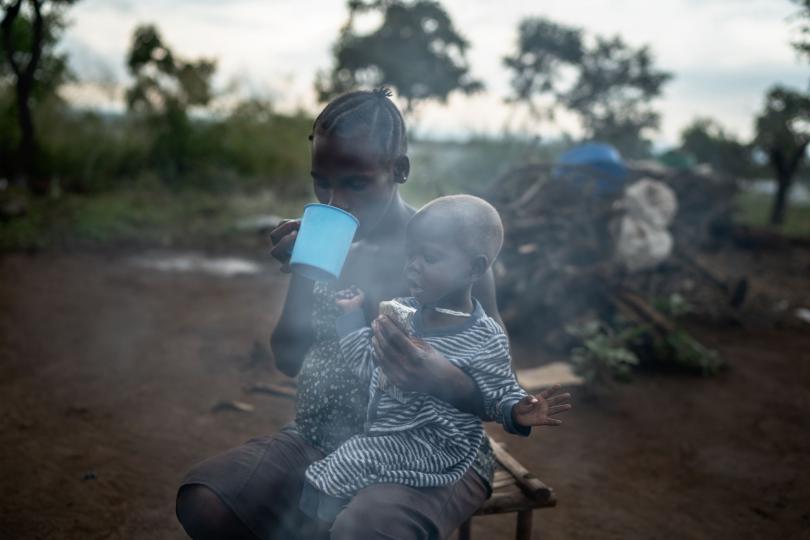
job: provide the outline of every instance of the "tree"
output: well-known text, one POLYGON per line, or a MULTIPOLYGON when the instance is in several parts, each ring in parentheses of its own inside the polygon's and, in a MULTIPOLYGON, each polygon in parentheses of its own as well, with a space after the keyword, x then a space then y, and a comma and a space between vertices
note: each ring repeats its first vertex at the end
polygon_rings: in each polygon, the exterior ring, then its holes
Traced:
POLYGON ((171 165, 173 173, 183 172, 187 168, 186 157, 191 153, 191 131, 188 114, 193 107, 206 106, 213 97, 211 81, 216 69, 216 61, 207 59, 189 60, 179 58, 165 43, 154 25, 142 25, 135 29, 131 46, 127 58, 127 66, 134 80, 126 95, 127 105, 130 111, 142 115, 158 124, 162 132, 154 147, 160 161, 171 165))
POLYGON ((10 81, 14 88, 15 102, 20 139, 18 145, 14 175, 21 183, 28 184, 35 193, 42 194, 48 191, 49 183, 47 178, 43 179, 38 168, 38 147, 32 107, 36 98, 54 94, 59 85, 68 77, 66 58, 54 51, 59 36, 64 27, 63 10, 77 0, 2 0, 3 19, 0 23, 0 50, 6 61, 0 68, 0 80, 10 81))
POLYGON ((547 100, 548 116, 553 118, 554 109, 561 106, 576 114, 579 118, 586 138, 607 140, 627 155, 640 156, 649 153, 649 142, 644 139, 645 132, 658 128, 659 114, 650 106, 650 102, 660 95, 663 85, 673 77, 670 73, 656 69, 653 64, 653 55, 648 47, 633 48, 619 37, 586 39, 581 29, 565 26, 543 18, 530 18, 522 21, 518 29, 518 44, 516 53, 504 58, 504 63, 512 72, 513 101, 528 103, 532 111, 538 111, 537 100, 547 100))
POLYGON ((652 53, 647 46, 636 49, 629 46, 619 37, 608 39, 597 37, 594 46, 586 50, 583 56, 578 78, 568 94, 566 102, 568 108, 579 113, 586 131, 591 138, 608 140, 629 155, 641 155, 649 153, 649 144, 642 140, 645 131, 657 129, 660 115, 648 104, 660 94, 662 87, 673 75, 654 69, 652 53))
POLYGON ((144 25, 136 28, 133 35, 133 41, 127 57, 127 66, 134 79, 133 85, 128 89, 126 97, 129 110, 150 113, 164 113, 175 108, 186 113, 192 106, 206 106, 212 99, 211 79, 216 69, 216 62, 208 59, 186 60, 177 57, 163 41, 157 29, 152 25, 144 25))
POLYGON ((697 118, 681 132, 681 150, 695 159, 697 163, 710 165, 714 170, 736 177, 751 177, 757 174, 756 166, 753 162, 751 145, 740 142, 737 138, 730 134, 714 120, 707 118, 697 118))
POLYGON ((756 119, 756 133, 755 142, 765 153, 776 177, 777 188, 770 216, 770 224, 779 225, 784 223, 790 187, 797 172, 804 160, 810 140, 810 95, 780 86, 775 86, 768 91, 763 110, 756 119))
POLYGON ((554 106, 542 107, 536 102, 545 95, 554 98, 564 95, 563 78, 564 72, 581 63, 584 54, 582 30, 557 24, 544 18, 527 18, 519 23, 517 52, 512 56, 508 56, 503 59, 504 63, 512 72, 511 84, 514 94, 507 101, 526 103, 531 112, 539 117, 546 116, 553 119, 554 113, 554 106))
POLYGON ((437 99, 444 102, 454 90, 469 94, 483 89, 482 83, 472 78, 466 59, 468 43, 455 29, 449 16, 438 2, 427 0, 408 2, 397 0, 374 0, 369 2, 349 1, 349 17, 333 49, 335 63, 330 72, 318 74, 315 84, 319 99, 324 101, 357 87, 370 87, 384 85, 393 87, 406 103, 406 112, 411 113, 419 101, 437 99), (354 22, 356 15, 375 11, 383 15, 382 25, 371 33, 361 35, 356 32, 354 22))

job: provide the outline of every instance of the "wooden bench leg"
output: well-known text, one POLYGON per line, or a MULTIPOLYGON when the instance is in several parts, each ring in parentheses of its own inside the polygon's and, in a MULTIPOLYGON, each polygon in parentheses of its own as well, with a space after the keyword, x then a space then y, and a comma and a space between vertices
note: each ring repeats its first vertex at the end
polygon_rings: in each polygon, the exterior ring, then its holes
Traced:
POLYGON ((458 530, 458 540, 471 540, 471 523, 472 517, 461 524, 458 530))
POLYGON ((524 510, 518 512, 517 519, 516 540, 530 540, 532 532, 532 518, 533 510, 524 510))

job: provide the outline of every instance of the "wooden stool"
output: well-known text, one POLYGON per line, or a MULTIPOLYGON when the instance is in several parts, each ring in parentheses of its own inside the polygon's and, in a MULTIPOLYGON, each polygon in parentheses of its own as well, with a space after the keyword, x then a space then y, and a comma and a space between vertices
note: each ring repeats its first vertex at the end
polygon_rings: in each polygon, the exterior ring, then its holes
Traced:
MULTIPOLYGON (((552 489, 547 486, 527 470, 498 443, 490 438, 490 442, 497 462, 497 467, 494 474, 491 497, 475 512, 473 517, 481 515, 509 513, 517 512, 516 540, 527 540, 531 539, 532 519, 532 514, 535 509, 556 506, 556 500, 552 489)), ((471 517, 459 527, 458 540, 471 540, 471 517)))
MULTIPOLYGON (((556 500, 552 489, 547 486, 526 469, 497 442, 489 438, 497 464, 494 474, 491 497, 475 512, 473 516, 508 513, 517 513, 516 540, 527 540, 531 539, 532 515, 534 509, 556 506, 556 500)), ((249 392, 263 392, 295 400, 296 388, 273 384, 257 383, 245 389, 249 392)), ((471 517, 459 527, 458 540, 471 540, 471 517)))

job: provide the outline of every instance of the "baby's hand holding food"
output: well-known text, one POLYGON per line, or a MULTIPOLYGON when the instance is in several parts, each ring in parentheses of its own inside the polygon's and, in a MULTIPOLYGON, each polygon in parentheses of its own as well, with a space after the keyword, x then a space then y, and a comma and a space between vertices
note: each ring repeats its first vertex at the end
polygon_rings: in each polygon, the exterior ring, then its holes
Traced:
POLYGON ((573 406, 569 403, 570 393, 557 394, 560 389, 560 385, 555 385, 535 396, 527 396, 517 403, 512 409, 512 418, 515 423, 524 426, 539 426, 543 425, 556 426, 560 425, 563 421, 551 417, 568 410, 573 406))
POLYGON ((447 371, 456 369, 437 351, 427 343, 417 338, 408 336, 384 313, 372 321, 372 345, 375 351, 380 368, 392 382, 402 390, 436 394, 436 387, 453 375, 447 375, 447 371))
POLYGON ((281 271, 288 274, 290 270, 289 262, 294 244, 300 227, 300 220, 296 219, 294 220, 284 220, 275 228, 270 233, 271 243, 272 241, 271 255, 280 262, 282 263, 281 271))
POLYGON ((416 311, 416 309, 405 305, 395 300, 381 301, 379 307, 379 314, 386 316, 405 334, 409 334, 409 322, 416 311))
POLYGON ((356 287, 353 286, 349 288, 339 291, 336 295, 336 304, 342 309, 343 313, 348 313, 355 310, 362 309, 363 304, 365 297, 363 291, 356 287))

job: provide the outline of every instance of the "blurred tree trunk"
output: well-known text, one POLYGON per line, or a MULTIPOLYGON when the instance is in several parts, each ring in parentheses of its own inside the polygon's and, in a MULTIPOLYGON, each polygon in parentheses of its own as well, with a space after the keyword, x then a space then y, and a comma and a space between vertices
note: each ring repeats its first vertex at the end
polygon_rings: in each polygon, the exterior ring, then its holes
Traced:
POLYGON ((772 225, 777 226, 784 224, 786 214, 789 190, 797 170, 803 158, 808 145, 809 140, 798 147, 791 156, 786 156, 783 150, 779 149, 772 149, 769 156, 770 162, 776 174, 777 188, 771 210, 769 223, 772 225))
POLYGON ((33 15, 31 53, 27 63, 23 66, 18 61, 12 37, 12 27, 19 14, 23 0, 16 0, 5 7, 4 17, 0 26, 2 30, 3 46, 9 64, 15 76, 15 88, 17 115, 21 138, 18 150, 18 157, 15 172, 36 194, 46 194, 49 187, 47 179, 42 180, 37 178, 36 171, 38 148, 30 103, 34 85, 36 70, 41 56, 44 38, 44 23, 41 9, 43 0, 31 0, 33 15))

